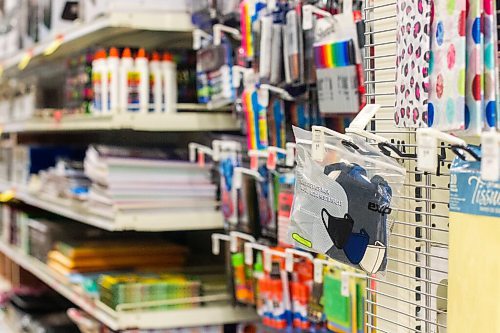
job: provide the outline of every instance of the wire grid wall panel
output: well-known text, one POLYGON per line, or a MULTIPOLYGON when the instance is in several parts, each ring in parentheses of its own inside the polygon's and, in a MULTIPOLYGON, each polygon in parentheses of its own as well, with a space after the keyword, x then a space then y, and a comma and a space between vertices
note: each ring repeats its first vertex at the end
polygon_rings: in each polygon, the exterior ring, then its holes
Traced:
MULTIPOLYGON (((407 175, 401 193, 394 196, 394 209, 388 220, 390 231, 388 250, 388 267, 385 276, 372 277, 367 292, 367 324, 368 332, 400 333, 407 332, 439 333, 446 332, 446 317, 447 295, 449 170, 453 155, 447 146, 441 145, 439 151, 444 158, 440 163, 439 170, 434 173, 425 173, 416 170, 416 158, 399 159, 407 170, 407 175)), ((389 139, 402 151, 408 153, 416 153, 415 129, 397 128, 394 121, 395 101, 394 89, 396 65, 396 1, 366 0, 364 8, 364 17, 366 26, 365 69, 368 102, 383 105, 369 126, 371 131, 389 139)))

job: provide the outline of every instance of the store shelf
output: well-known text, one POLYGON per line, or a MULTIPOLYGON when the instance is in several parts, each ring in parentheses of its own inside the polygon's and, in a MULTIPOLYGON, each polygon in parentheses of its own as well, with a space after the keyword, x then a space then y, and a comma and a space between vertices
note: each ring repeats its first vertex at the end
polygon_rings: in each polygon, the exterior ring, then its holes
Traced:
POLYGON ((1 61, 5 75, 9 76, 17 73, 21 70, 18 65, 28 60, 27 68, 70 55, 75 52, 83 50, 90 47, 110 45, 122 45, 150 47, 163 43, 171 47, 190 44, 192 27, 190 14, 182 12, 129 12, 127 13, 111 13, 105 17, 101 17, 89 23, 83 23, 75 22, 74 26, 70 29, 49 40, 37 44, 33 47, 23 50, 1 61), (53 53, 46 55, 51 48, 53 53), (172 32, 166 35, 165 32, 172 32))
POLYGON ((151 329, 189 327, 253 321, 257 318, 255 310, 250 308, 236 308, 231 305, 227 295, 223 295, 212 305, 205 305, 197 308, 165 311, 158 311, 142 309, 126 310, 113 310, 101 302, 82 293, 76 286, 69 284, 65 278, 51 270, 47 265, 36 259, 27 255, 7 244, 0 242, 0 251, 26 270, 30 272, 56 291, 95 318, 113 330, 138 329, 151 329))
POLYGON ((177 210, 173 209, 155 210, 146 210, 142 212, 134 213, 127 213, 116 211, 113 219, 102 217, 91 212, 88 207, 83 204, 67 200, 37 196, 24 191, 15 191, 15 198, 29 205, 87 224, 110 231, 123 231, 127 230, 142 231, 173 231, 206 230, 219 229, 223 228, 223 218, 221 212, 215 210, 177 210))
MULTIPOLYGON (((240 129, 238 122, 231 113, 223 112, 215 112, 205 109, 205 111, 195 112, 184 112, 156 114, 122 113, 115 115, 106 115, 102 116, 90 115, 76 115, 64 116, 59 119, 51 118, 35 118, 24 121, 11 122, 3 124, 2 129, 3 133, 39 132, 88 131, 111 130, 127 129, 139 131, 157 131, 161 132, 174 131, 230 131, 240 129)), ((180 104, 180 109, 196 109, 196 104, 180 104)))
POLYGON ((199 210, 177 210, 173 209, 155 210, 145 210, 144 212, 133 214, 120 212, 116 212, 114 219, 105 218, 92 213, 86 205, 70 200, 37 196, 4 181, 0 181, 0 192, 12 191, 14 194, 14 198, 27 204, 70 219, 106 230, 111 231, 122 231, 129 230, 146 232, 165 231, 213 230, 223 228, 223 217, 220 211, 207 209, 199 210))

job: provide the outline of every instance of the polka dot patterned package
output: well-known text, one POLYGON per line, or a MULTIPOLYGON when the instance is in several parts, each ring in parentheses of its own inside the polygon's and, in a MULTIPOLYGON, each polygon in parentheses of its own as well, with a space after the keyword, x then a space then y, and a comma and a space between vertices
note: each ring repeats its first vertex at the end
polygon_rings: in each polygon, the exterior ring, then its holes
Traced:
POLYGON ((484 124, 487 128, 496 126, 498 114, 496 102, 497 73, 496 66, 497 56, 496 52, 497 44, 497 31, 496 8, 496 0, 484 0, 484 80, 484 124))
POLYGON ((397 127, 409 127, 414 128, 423 127, 427 127, 427 109, 429 85, 430 30, 431 22, 431 6, 429 0, 398 0, 397 5, 397 35, 396 82, 395 91, 396 95, 394 119, 397 127))
POLYGON ((466 25, 466 39, 467 51, 466 63, 465 112, 465 128, 468 134, 475 135, 479 135, 483 127, 484 117, 483 113, 484 97, 482 84, 484 63, 483 55, 484 35, 481 29, 481 18, 483 10, 483 0, 467 0, 468 6, 466 25))
POLYGON ((466 0, 435 0, 434 5, 431 35, 430 78, 430 85, 428 111, 428 125, 443 131, 463 130, 465 126, 465 95, 466 69, 465 65, 466 51, 466 0))

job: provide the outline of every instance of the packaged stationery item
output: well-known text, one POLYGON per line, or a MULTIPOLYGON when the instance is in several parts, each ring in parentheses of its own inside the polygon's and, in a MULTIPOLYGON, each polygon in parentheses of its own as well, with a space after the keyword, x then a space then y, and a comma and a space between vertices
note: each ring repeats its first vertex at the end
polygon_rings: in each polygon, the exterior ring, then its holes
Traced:
POLYGON ((371 274, 386 268, 386 252, 388 236, 387 219, 392 210, 391 205, 393 193, 397 192, 404 179, 405 170, 394 161, 361 140, 344 136, 318 136, 317 130, 314 137, 311 132, 294 128, 297 146, 297 159, 295 191, 291 217, 292 221, 289 233, 294 245, 307 250, 326 254, 332 258, 364 270, 371 274))
POLYGON ((278 207, 278 215, 277 219, 278 225, 278 242, 280 246, 291 246, 290 241, 288 236, 290 223, 290 217, 293 199, 293 191, 295 183, 295 175, 294 171, 290 171, 283 173, 279 176, 279 180, 278 207))
POLYGON ((483 17, 484 25, 484 116, 485 127, 497 127, 498 116, 498 112, 496 103, 497 95, 496 89, 498 84, 498 75, 497 64, 498 60, 496 52, 497 52, 496 44, 498 39, 497 32, 497 21, 496 12, 497 10, 496 1, 492 0, 484 0, 484 7, 483 17))
POLYGON ((484 32, 481 26, 481 21, 483 13, 483 1, 471 1, 468 5, 466 24, 466 63, 465 104, 465 129, 468 134, 473 135, 479 135, 482 129, 485 120, 483 111, 484 105, 484 88, 483 84, 484 60, 484 32))
POLYGON ((431 27, 431 2, 428 0, 398 0, 397 5, 397 28, 396 43, 397 47, 396 56, 396 75, 395 94, 396 94, 394 119, 397 127, 427 127, 429 90, 430 53, 431 27))
POLYGON ((434 2, 434 14, 431 31, 430 86, 428 109, 428 126, 444 131, 463 130, 465 126, 465 93, 466 71, 465 61, 466 55, 466 0, 448 1, 439 0, 434 2))
POLYGON ((327 322, 328 329, 332 331, 346 333, 355 332, 364 333, 365 323, 364 319, 365 315, 364 310, 366 282, 362 279, 349 276, 349 272, 343 272, 337 269, 330 269, 324 277, 324 310, 327 322), (347 274, 344 278, 341 274, 347 274))
POLYGON ((232 54, 231 47, 226 40, 219 45, 209 45, 197 51, 197 86, 199 103, 228 103, 234 100, 234 89, 232 85, 232 54))
POLYGON ((358 68, 361 64, 361 51, 359 47, 357 30, 352 10, 352 1, 346 1, 343 7, 345 12, 316 20, 315 29, 314 54, 316 69, 319 103, 319 108, 322 113, 355 113, 359 111, 361 103, 360 92, 360 83, 363 79, 358 76, 363 72, 358 68))
MULTIPOLYGON (((468 156, 466 161, 457 156, 452 163, 450 181, 449 246, 448 303, 448 331, 452 332, 461 331, 500 331, 500 322, 490 320, 496 318, 499 308, 497 302, 491 295, 497 295, 500 291, 495 274, 480 274, 486 267, 493 272, 500 270, 500 263, 497 258, 500 248, 498 237, 500 230, 500 181, 488 181, 481 177, 481 162, 472 160, 468 156), (481 309, 481 311, 471 311, 471 309, 481 309)), ((477 154, 485 158, 485 152, 482 153, 478 146, 468 146, 477 154)), ((497 164, 496 169, 500 169, 497 164)))
POLYGON ((94 94, 93 97, 93 101, 92 112, 98 114, 107 113, 109 109, 108 106, 108 82, 107 78, 108 74, 107 57, 106 52, 103 48, 95 53, 94 58, 92 62, 92 86, 94 94))

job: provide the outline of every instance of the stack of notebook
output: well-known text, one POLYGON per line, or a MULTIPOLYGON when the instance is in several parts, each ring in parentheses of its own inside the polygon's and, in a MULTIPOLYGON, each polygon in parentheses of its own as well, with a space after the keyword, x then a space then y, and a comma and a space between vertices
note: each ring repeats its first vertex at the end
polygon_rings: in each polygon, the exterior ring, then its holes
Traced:
POLYGON ((85 173, 92 181, 88 198, 88 204, 93 213, 112 218, 117 210, 124 213, 131 212, 170 209, 184 210, 201 209, 213 209, 216 204, 216 187, 210 182, 210 170, 199 167, 188 162, 172 159, 165 151, 154 149, 135 149, 101 146, 89 146, 84 162, 85 173))
POLYGON ((170 244, 164 242, 150 241, 108 240, 85 241, 83 242, 74 241, 68 242, 57 242, 53 250, 48 253, 48 266, 62 274, 67 275, 73 273, 93 272, 128 269, 136 270, 145 269, 161 270, 169 268, 178 268, 184 266, 188 254, 186 248, 178 245, 170 244))

